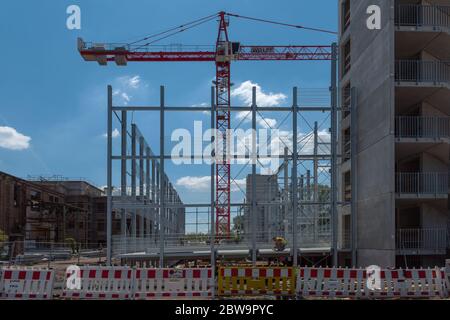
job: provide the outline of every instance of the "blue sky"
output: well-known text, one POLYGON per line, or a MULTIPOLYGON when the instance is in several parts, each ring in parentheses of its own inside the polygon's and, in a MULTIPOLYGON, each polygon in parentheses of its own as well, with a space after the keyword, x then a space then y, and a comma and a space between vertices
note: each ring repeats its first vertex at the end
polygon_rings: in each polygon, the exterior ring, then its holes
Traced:
MULTIPOLYGON (((76 37, 97 42, 127 42, 222 10, 237 14, 333 30, 337 29, 337 0, 298 0, 294 1, 242 0, 237 1, 185 0, 156 1, 140 0, 119 1, 103 0, 44 0, 38 1, 4 0, 0 13, 0 24, 2 72, 0 79, 0 170, 22 177, 41 174, 50 175, 57 174, 69 177, 84 177, 100 186, 106 184, 106 139, 102 136, 106 131, 106 85, 113 84, 118 102, 146 105, 158 104, 159 85, 166 85, 166 103, 171 106, 196 105, 209 102, 210 86, 215 73, 214 63, 131 63, 126 67, 118 67, 113 64, 105 67, 83 61, 76 49, 76 37), (82 30, 67 30, 66 25, 66 8, 73 3, 81 7, 82 30)), ((244 84, 258 84, 267 99, 278 98, 275 103, 290 105, 292 86, 311 88, 325 88, 329 86, 329 62, 237 62, 232 65, 232 80, 236 88, 245 89, 244 84)), ((247 44, 306 44, 329 44, 336 39, 331 35, 269 25, 232 18, 229 30, 231 40, 247 44)), ((214 45, 218 24, 214 21, 164 41, 160 44, 177 43, 203 45, 214 45)), ((135 113, 136 121, 154 150, 158 150, 159 128, 157 115, 144 115, 135 113)), ((200 178, 209 174, 209 166, 175 166, 169 163, 167 167, 169 177, 174 183, 187 176, 200 178)), ((202 114, 172 114, 167 117, 167 139, 174 128, 192 128, 194 120, 203 120, 208 126, 209 116, 202 114)), ((177 188, 186 202, 204 199, 202 192, 209 194, 207 190, 193 190, 186 185, 177 188)), ((245 94, 236 94, 233 103, 240 106, 245 101, 245 94)), ((245 170, 239 178, 245 178, 245 170)))

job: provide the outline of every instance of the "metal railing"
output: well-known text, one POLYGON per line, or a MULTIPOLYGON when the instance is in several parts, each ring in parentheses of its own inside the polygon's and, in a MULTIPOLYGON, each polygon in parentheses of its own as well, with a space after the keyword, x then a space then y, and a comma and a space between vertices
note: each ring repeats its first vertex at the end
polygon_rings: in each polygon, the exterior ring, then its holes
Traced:
POLYGON ((396 6, 395 15, 395 24, 398 26, 410 26, 421 27, 425 26, 432 27, 450 27, 450 6, 434 5, 401 4, 396 6))
POLYGON ((447 238, 447 230, 444 228, 429 228, 425 229, 397 229, 396 242, 397 249, 424 250, 444 250, 448 247, 447 238))
POLYGON ((48 242, 29 240, 23 241, 0 241, 0 264, 13 264, 22 265, 45 264, 51 265, 55 262, 67 261, 88 259, 105 257, 106 253, 106 249, 101 244, 95 243, 62 242, 48 242))
POLYGON ((395 68, 395 80, 399 82, 431 82, 435 83, 450 82, 450 61, 435 61, 413 60, 397 60, 395 68))
POLYGON ((437 139, 450 136, 450 117, 420 116, 398 116, 395 120, 395 133, 396 137, 401 138, 430 138, 437 139))
POLYGON ((395 189, 397 194, 415 194, 422 195, 443 194, 447 194, 449 190, 449 177, 448 173, 441 173, 431 172, 425 173, 415 172, 413 173, 396 173, 396 185, 395 189))
MULTIPOLYGON (((159 252, 160 246, 159 238, 133 238, 129 236, 114 235, 112 238, 112 246, 114 255, 129 253, 155 253, 159 252)), ((181 234, 177 235, 169 235, 165 237, 164 247, 167 252, 178 252, 201 251, 210 250, 210 236, 206 234, 193 238, 192 235, 181 234)), ((304 230, 297 234, 297 243, 304 248, 313 248, 330 246, 331 242, 331 228, 328 226, 314 232, 310 230, 304 230)), ((225 250, 246 249, 251 248, 251 233, 232 234, 230 239, 216 239, 214 246, 217 249, 225 250)), ((281 233, 277 234, 273 234, 268 232, 257 232, 257 244, 258 248, 273 248, 274 243, 272 238, 276 235, 281 236, 285 236, 288 242, 287 247, 292 243, 292 233, 285 234, 281 233)))

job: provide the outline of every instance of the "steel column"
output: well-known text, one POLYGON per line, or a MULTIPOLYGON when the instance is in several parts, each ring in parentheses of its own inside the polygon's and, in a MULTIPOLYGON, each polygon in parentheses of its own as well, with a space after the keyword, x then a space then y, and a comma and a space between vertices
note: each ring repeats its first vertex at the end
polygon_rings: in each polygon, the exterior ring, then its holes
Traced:
MULTIPOLYGON (((150 159, 148 158, 144 161, 146 161, 145 177, 146 191, 146 202, 150 204, 151 194, 151 189, 150 176, 151 172, 150 165, 150 159)), ((150 209, 146 209, 145 211, 146 223, 146 233, 145 237, 149 239, 151 232, 151 224, 150 213, 150 209)), ((150 155, 150 149, 148 146, 146 149, 146 155, 150 155)))
MULTIPOLYGON (((314 152, 313 169, 313 202, 317 202, 318 200, 319 192, 318 177, 319 173, 318 166, 319 168, 318 153, 318 121, 314 122, 314 149, 313 154, 314 152)), ((313 209, 314 229, 314 242, 318 241, 317 240, 318 218, 318 207, 314 205, 313 209)))
POLYGON ((160 221, 160 227, 159 231, 160 241, 160 257, 159 266, 160 268, 164 267, 164 255, 165 227, 165 206, 166 182, 164 170, 165 139, 164 135, 165 135, 164 103, 165 104, 164 98, 165 98, 164 86, 161 86, 160 89, 160 157, 160 166, 159 170, 160 178, 160 209, 159 213, 160 221))
POLYGON ((293 87, 293 99, 292 114, 293 118, 292 122, 293 126, 293 152, 292 175, 292 245, 293 265, 295 268, 298 264, 297 226, 298 200, 298 193, 297 189, 298 181, 297 172, 298 160, 298 118, 297 120, 298 112, 298 91, 297 87, 293 87))
POLYGON ((284 178, 283 202, 284 216, 283 220, 284 234, 284 239, 288 239, 289 228, 288 227, 289 223, 287 219, 288 219, 289 213, 289 174, 288 170, 289 166, 288 156, 289 148, 285 146, 284 151, 284 162, 283 166, 284 178))
MULTIPOLYGON (((131 195, 135 202, 136 200, 136 185, 137 187, 136 180, 137 176, 136 161, 136 125, 133 123, 131 126, 131 151, 133 158, 131 164, 131 195)), ((137 209, 132 210, 131 227, 131 236, 133 244, 133 250, 136 250, 137 224, 137 209)))
MULTIPOLYGON (((214 87, 211 87, 211 127, 212 131, 211 140, 211 161, 210 176, 211 180, 210 182, 211 186, 210 195, 210 241, 211 259, 211 263, 212 273, 214 276, 215 272, 215 224, 215 180, 214 178, 216 165, 215 162, 215 150, 214 145, 216 137, 215 126, 216 117, 215 112, 215 91, 214 87)), ((212 286, 212 296, 214 299, 215 293, 215 286, 212 286)))
MULTIPOLYGON (((143 202, 145 198, 144 193, 144 143, 144 139, 141 135, 139 138, 139 201, 143 202)), ((139 216, 139 232, 140 238, 144 238, 144 214, 143 210, 138 210, 139 216)))
MULTIPOLYGON (((151 164, 151 168, 152 172, 151 177, 151 204, 158 204, 156 197, 156 191, 155 187, 156 179, 156 163, 155 165, 156 160, 152 159, 151 164)), ((151 211, 152 224, 152 228, 151 233, 152 231, 152 236, 155 240, 156 242, 156 220, 157 222, 156 215, 156 209, 152 208, 151 211)))
POLYGON ((256 266, 257 252, 256 242, 257 242, 256 236, 257 216, 256 188, 256 172, 257 158, 256 156, 257 152, 256 121, 256 87, 253 87, 252 90, 252 154, 251 158, 252 164, 252 191, 251 214, 252 250, 252 262, 253 266, 256 266))
POLYGON ((111 155, 112 157, 112 88, 110 85, 107 87, 108 95, 108 99, 107 122, 107 218, 107 258, 106 264, 111 266, 112 252, 112 160, 111 155))
POLYGON ((337 204, 337 185, 336 181, 337 175, 336 171, 337 165, 337 159, 336 155, 337 151, 337 90, 337 47, 336 43, 332 43, 331 77, 331 84, 330 88, 331 98, 331 184, 331 207, 332 231, 332 240, 333 262, 333 266, 338 266, 338 244, 338 227, 337 204))
MULTIPOLYGON (((121 153, 122 157, 125 157, 127 154, 127 111, 121 111, 121 153)), ((126 158, 123 158, 121 160, 121 196, 124 197, 127 195, 127 162, 126 158)), ((127 224, 127 211, 123 209, 121 211, 121 234, 123 238, 123 244, 126 251, 127 224)))

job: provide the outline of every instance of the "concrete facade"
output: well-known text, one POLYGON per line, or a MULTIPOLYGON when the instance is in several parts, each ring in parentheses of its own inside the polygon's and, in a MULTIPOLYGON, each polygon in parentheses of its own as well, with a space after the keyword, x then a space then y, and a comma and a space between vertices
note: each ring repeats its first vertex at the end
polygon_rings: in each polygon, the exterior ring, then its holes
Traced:
MULTIPOLYGON (((448 179, 449 157, 448 122, 450 111, 448 100, 450 79, 447 69, 450 58, 450 40, 448 32, 450 24, 450 1, 340 0, 339 4, 340 20, 340 68, 339 72, 341 105, 340 130, 341 154, 346 155, 351 130, 350 95, 349 89, 354 87, 356 112, 354 116, 355 158, 356 170, 351 167, 350 157, 343 157, 340 166, 340 189, 356 188, 356 238, 352 242, 356 249, 357 266, 379 265, 385 267, 400 265, 425 265, 439 260, 428 256, 445 255, 445 248, 448 235, 448 179), (377 5, 381 10, 381 30, 369 30, 366 25, 367 7, 377 5), (356 174, 356 186, 350 186, 344 177, 349 173, 356 174)), ((342 239, 350 232, 348 223, 350 211, 345 205, 340 211, 341 252, 345 256, 349 249, 342 239)))
MULTIPOLYGON (((285 235, 283 221, 280 215, 281 211, 279 206, 272 206, 262 204, 264 203, 276 203, 280 201, 280 194, 277 175, 256 175, 256 190, 255 201, 257 202, 256 225, 256 238, 258 242, 270 243, 273 237, 285 235)), ((250 240, 252 231, 251 225, 252 221, 251 208, 247 207, 244 212, 243 221, 244 233, 250 240)), ((246 203, 251 204, 253 199, 252 194, 252 175, 248 175, 246 179, 246 203)))

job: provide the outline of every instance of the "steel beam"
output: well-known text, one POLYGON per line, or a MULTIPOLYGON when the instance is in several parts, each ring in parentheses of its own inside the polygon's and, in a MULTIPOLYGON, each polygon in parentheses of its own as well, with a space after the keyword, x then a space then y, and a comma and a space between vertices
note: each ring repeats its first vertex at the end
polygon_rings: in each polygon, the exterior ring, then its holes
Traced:
MULTIPOLYGON (((112 111, 160 111, 160 107, 154 106, 114 106, 112 111)), ((210 111, 210 107, 191 107, 187 106, 169 107, 165 107, 166 112, 199 112, 210 111)), ((292 110, 292 107, 285 107, 281 106, 279 107, 258 107, 256 112, 288 112, 292 110)), ((299 107, 299 112, 309 112, 307 111, 316 112, 326 112, 331 111, 331 107, 299 107)), ((246 111, 251 112, 252 110, 251 106, 231 106, 230 109, 231 112, 239 112, 246 111)))

